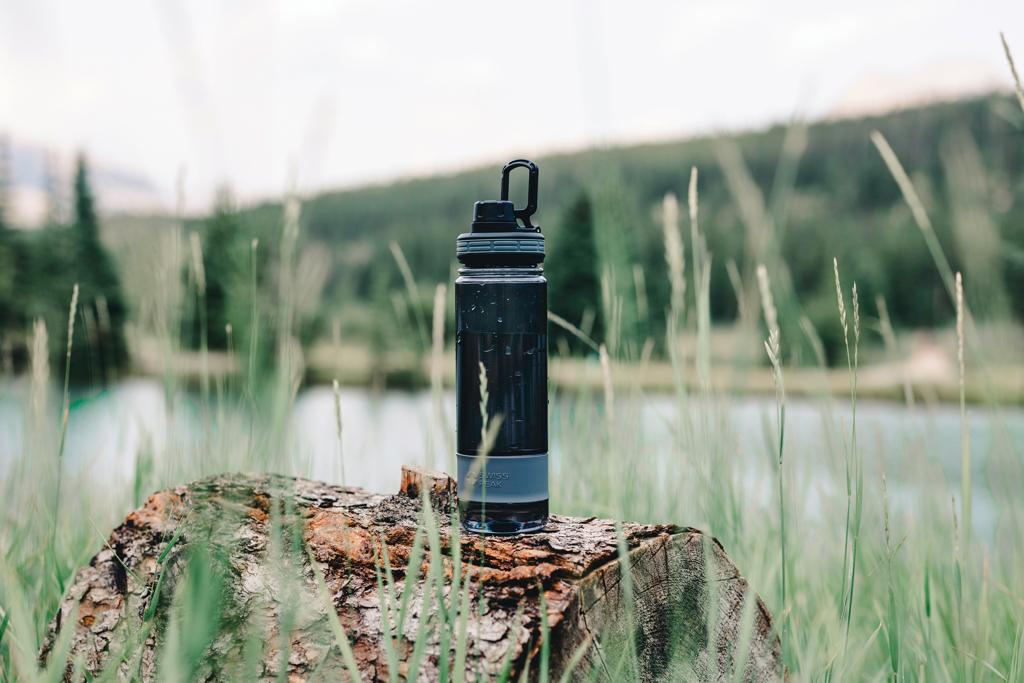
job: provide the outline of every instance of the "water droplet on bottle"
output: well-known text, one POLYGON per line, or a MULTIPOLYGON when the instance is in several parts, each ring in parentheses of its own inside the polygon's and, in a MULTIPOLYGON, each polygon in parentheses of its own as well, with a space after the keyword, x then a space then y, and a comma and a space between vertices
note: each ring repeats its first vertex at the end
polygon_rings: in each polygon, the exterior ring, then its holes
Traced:
POLYGON ((498 324, 503 322, 503 318, 501 316, 497 317, 497 319, 498 324))
POLYGON ((510 345, 506 345, 505 350, 505 355, 511 355, 511 347, 510 345))

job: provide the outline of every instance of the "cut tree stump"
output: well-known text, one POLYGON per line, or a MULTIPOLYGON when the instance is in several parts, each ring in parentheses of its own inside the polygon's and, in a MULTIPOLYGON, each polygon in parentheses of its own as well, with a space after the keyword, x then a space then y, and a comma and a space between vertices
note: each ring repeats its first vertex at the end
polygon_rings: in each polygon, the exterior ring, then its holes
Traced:
MULTIPOLYGON (((44 661, 72 627, 68 676, 75 661, 93 675, 116 667, 121 678, 157 679, 167 664, 162 652, 189 640, 188 609, 208 608, 201 590, 186 591, 199 550, 207 576, 219 577, 221 625, 200 646, 198 664, 184 676, 191 680, 266 680, 285 674, 290 681, 347 679, 345 660, 332 634, 328 604, 337 612, 362 680, 389 680, 394 666, 400 680, 436 681, 457 664, 458 624, 442 639, 436 589, 424 595, 431 552, 427 532, 420 536, 423 552, 416 571, 405 572, 425 522, 420 501, 427 497, 434 509, 444 573, 441 593, 452 612, 466 597, 450 595, 454 570, 449 513, 457 501, 455 483, 449 476, 403 467, 401 492, 391 496, 279 476, 224 475, 156 493, 112 532, 105 547, 77 575, 52 623, 40 656, 44 661), (393 589, 380 565, 385 552, 393 572, 393 589), (291 558, 292 590, 283 579, 286 556, 291 558), (410 596, 404 612, 399 604, 405 592, 410 596), (398 634, 398 612, 406 614, 398 634)), ((760 682, 782 678, 780 645, 769 614, 717 541, 690 527, 625 523, 597 519, 553 516, 544 532, 505 538, 461 534, 461 572, 471 608, 465 631, 465 681, 497 679, 508 661, 513 681, 525 670, 534 680, 541 657, 541 589, 546 603, 552 681, 575 663, 572 680, 730 680, 746 648, 744 679, 760 682), (624 581, 619 545, 628 550, 629 580, 624 581)))

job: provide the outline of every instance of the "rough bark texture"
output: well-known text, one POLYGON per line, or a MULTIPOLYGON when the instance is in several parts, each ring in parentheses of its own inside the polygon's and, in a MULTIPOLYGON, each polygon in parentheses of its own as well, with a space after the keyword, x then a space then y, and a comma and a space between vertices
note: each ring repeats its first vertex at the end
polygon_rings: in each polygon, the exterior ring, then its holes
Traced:
MULTIPOLYGON (((345 679, 344 660, 329 627, 328 603, 338 613, 363 680, 388 680, 394 666, 402 679, 437 680, 456 665, 459 627, 439 628, 438 598, 459 606, 466 594, 451 595, 455 565, 449 514, 457 498, 454 482, 446 476, 405 467, 400 494, 390 496, 278 476, 224 475, 155 494, 113 531, 106 545, 78 574, 50 628, 41 656, 45 658, 69 627, 72 653, 90 673, 117 670, 121 676, 154 680, 170 660, 161 653, 195 640, 202 656, 183 676, 195 680, 265 680, 285 674, 290 681, 345 679), (208 608, 209 596, 189 599, 187 586, 198 548, 218 585, 220 625, 206 640, 196 639, 186 609, 208 608), (406 570, 425 520, 420 506, 425 494, 434 509, 444 574, 440 590, 426 591, 431 545, 423 533, 420 566, 406 570), (397 625, 403 592, 410 596, 400 634, 397 625), (385 552, 393 572, 393 589, 380 565, 385 552), (329 596, 317 589, 316 572, 321 570, 329 596)), ((553 516, 545 532, 504 538, 460 534, 460 572, 471 610, 465 632, 465 680, 486 680, 499 676, 508 657, 513 681, 525 667, 539 667, 542 591, 551 635, 550 662, 554 681, 579 653, 574 680, 721 680, 734 674, 744 619, 752 626, 744 678, 758 682, 781 677, 779 642, 771 627, 771 617, 718 543, 692 528, 623 523, 619 534, 613 521, 553 516), (620 546, 628 551, 629 580, 624 582, 620 546), (744 599, 755 600, 744 613, 744 599)))

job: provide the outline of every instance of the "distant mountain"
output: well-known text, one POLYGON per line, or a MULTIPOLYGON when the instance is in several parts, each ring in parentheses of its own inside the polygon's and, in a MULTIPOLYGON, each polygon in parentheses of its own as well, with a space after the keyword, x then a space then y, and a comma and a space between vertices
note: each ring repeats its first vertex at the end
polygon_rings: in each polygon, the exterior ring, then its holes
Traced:
POLYGON ((1003 71, 995 69, 989 61, 979 59, 951 58, 908 69, 898 70, 879 68, 871 69, 852 81, 834 102, 827 115, 830 119, 847 118, 881 114, 886 112, 980 96, 1006 89, 1006 78, 1003 71))
MULTIPOLYGON (((40 227, 53 217, 60 219, 67 216, 74 154, 22 141, 12 136, 0 137, 0 156, 6 169, 3 180, 6 196, 5 218, 12 225, 24 228, 40 227)), ((101 160, 90 159, 91 178, 101 211, 108 212, 149 213, 167 209, 159 191, 149 178, 140 173, 104 164, 101 160)))

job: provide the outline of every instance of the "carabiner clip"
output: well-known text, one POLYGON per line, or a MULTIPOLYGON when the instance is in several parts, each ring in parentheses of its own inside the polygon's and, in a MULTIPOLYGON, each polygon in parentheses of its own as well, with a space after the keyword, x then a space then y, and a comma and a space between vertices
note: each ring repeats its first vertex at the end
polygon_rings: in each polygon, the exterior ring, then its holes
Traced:
POLYGON ((530 218, 537 210, 539 170, 534 162, 524 159, 518 159, 509 162, 502 168, 501 191, 501 201, 508 201, 509 189, 509 179, 511 171, 519 167, 527 168, 529 172, 528 181, 528 194, 527 205, 521 209, 514 209, 514 216, 523 222, 524 229, 538 231, 540 227, 532 225, 530 218))

